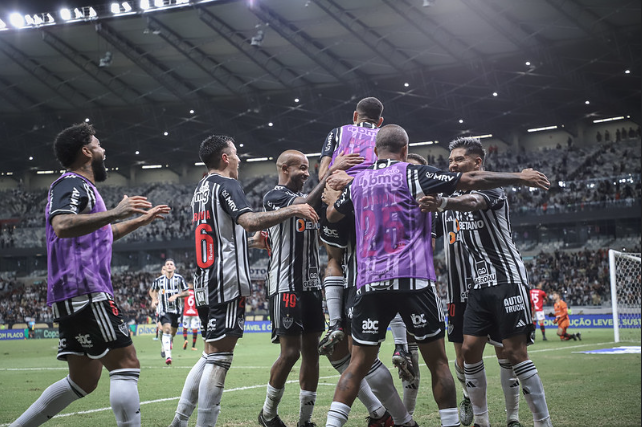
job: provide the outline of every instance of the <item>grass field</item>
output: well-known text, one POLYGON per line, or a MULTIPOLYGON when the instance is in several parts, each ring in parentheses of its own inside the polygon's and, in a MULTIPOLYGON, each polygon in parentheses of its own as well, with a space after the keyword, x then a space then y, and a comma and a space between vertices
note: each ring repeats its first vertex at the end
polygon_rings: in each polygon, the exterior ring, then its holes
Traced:
MULTIPOLYGON (((639 354, 613 355, 590 355, 577 353, 584 350, 613 347, 611 330, 582 330, 583 342, 560 342, 549 329, 549 342, 539 341, 530 348, 531 357, 537 366, 543 381, 553 422, 556 427, 592 426, 631 427, 641 425, 641 358, 639 354)), ((0 341, 0 426, 6 426, 16 418, 36 399, 47 386, 66 375, 66 364, 55 360, 57 340, 33 340, 29 341, 0 341)), ((240 340, 236 350, 232 368, 228 374, 218 426, 257 426, 256 419, 265 398, 265 387, 270 367, 278 355, 278 346, 270 344, 268 333, 250 333, 240 340)), ((172 367, 165 367, 159 353, 160 344, 148 336, 134 338, 142 369, 139 385, 143 426, 169 426, 187 373, 202 352, 182 351, 182 336, 177 336, 172 367)), ((109 380, 105 371, 97 391, 75 402, 61 414, 48 422, 46 426, 115 426, 115 419, 109 407, 109 380)), ((485 361, 488 375, 491 421, 494 426, 506 425, 498 369, 492 349, 487 349, 485 361)), ((322 358, 318 396, 313 421, 320 426, 325 425, 326 413, 331 402, 338 375, 326 360, 322 358)), ((439 419, 431 392, 428 370, 422 367, 422 380, 415 418, 421 426, 439 426, 439 419)), ((298 418, 298 364, 291 374, 279 412, 287 426, 295 426, 298 418)), ((356 401, 347 426, 364 426, 367 414, 360 402, 356 401)), ((389 366, 393 347, 391 335, 381 348, 382 360, 389 366)), ((521 420, 525 426, 532 426, 532 418, 523 398, 520 410, 521 420)), ((455 358, 452 346, 447 344, 449 358, 455 358)), ((195 425, 195 414, 190 421, 190 426, 195 425)))

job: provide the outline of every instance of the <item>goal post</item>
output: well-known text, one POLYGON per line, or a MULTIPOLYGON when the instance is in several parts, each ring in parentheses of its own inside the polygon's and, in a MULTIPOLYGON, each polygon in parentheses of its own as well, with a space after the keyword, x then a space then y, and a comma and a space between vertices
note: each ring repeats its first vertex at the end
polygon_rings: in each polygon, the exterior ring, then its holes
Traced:
POLYGON ((609 250, 609 264, 614 333, 614 342, 624 341, 635 342, 641 342, 641 296, 641 290, 642 286, 640 277, 641 265, 641 258, 639 253, 629 253, 609 250))

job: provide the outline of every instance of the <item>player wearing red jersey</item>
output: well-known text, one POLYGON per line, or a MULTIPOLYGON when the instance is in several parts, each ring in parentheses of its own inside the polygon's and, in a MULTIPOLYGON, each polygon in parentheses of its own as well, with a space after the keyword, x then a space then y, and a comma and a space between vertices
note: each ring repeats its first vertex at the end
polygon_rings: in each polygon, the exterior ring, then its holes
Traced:
POLYGON ((533 308, 534 308, 535 318, 533 321, 534 324, 539 323, 543 338, 543 341, 547 341, 545 333, 545 323, 544 325, 545 315, 543 309, 544 302, 547 300, 547 294, 542 290, 543 282, 539 282, 535 289, 530 289, 530 297, 533 308))
POLYGON ((197 352, 196 344, 200 325, 200 321, 195 303, 195 297, 192 283, 189 285, 188 296, 184 299, 183 318, 182 324, 183 326, 183 335, 184 339, 183 350, 186 350, 188 343, 188 329, 192 329, 192 350, 197 352))

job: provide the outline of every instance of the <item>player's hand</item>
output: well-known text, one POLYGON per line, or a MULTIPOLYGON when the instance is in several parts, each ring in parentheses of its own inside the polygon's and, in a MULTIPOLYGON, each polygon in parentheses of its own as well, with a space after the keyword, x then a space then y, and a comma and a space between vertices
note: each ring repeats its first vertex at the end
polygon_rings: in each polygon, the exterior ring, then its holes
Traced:
POLYGON ((157 307, 158 303, 158 301, 152 301, 151 306, 152 309, 155 309, 157 307))
POLYGON ((437 194, 428 194, 419 199, 418 202, 422 212, 426 213, 427 212, 437 212, 439 207, 443 200, 441 195, 437 194))
POLYGON ((550 188, 550 183, 546 176, 542 173, 529 168, 530 169, 525 169, 520 173, 521 177, 522 183, 527 186, 547 190, 550 188))
POLYGON ((174 302, 178 297, 178 295, 177 294, 170 296, 168 299, 169 302, 174 302))
POLYGON ((306 203, 302 203, 304 204, 299 204, 290 206, 291 209, 295 211, 295 216, 297 217, 306 219, 316 224, 319 219, 318 215, 313 207, 306 203))
POLYGON ((117 219, 124 219, 129 217, 135 214, 145 214, 148 212, 143 209, 148 209, 152 207, 151 203, 147 201, 147 198, 142 196, 135 196, 129 197, 126 194, 121 201, 114 210, 115 215, 117 219))
POLYGON ((336 171, 326 180, 326 185, 334 190, 341 191, 354 179, 350 176, 344 171, 336 171))
POLYGON ((326 186, 322 195, 322 201, 328 205, 328 206, 333 205, 338 199, 342 193, 342 191, 335 190, 326 185, 326 186))
POLYGON ((331 168, 329 169, 330 173, 337 171, 343 171, 347 170, 356 165, 363 163, 365 160, 365 158, 356 153, 352 153, 345 155, 341 152, 336 158, 331 168))
POLYGON ((158 205, 149 210, 143 213, 145 214, 138 218, 141 222, 141 225, 146 225, 157 219, 163 220, 165 218, 164 215, 170 212, 171 208, 166 205, 158 205))
POLYGON ((560 319, 556 317, 553 322, 554 324, 558 324, 559 320, 560 319))

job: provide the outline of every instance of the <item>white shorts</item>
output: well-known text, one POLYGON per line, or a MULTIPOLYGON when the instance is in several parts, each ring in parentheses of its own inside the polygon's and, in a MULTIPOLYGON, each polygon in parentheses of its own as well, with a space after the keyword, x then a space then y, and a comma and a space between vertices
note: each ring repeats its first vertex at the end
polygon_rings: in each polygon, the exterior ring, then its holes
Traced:
POLYGON ((537 322, 544 322, 545 318, 545 315, 543 311, 536 311, 535 313, 537 322))
POLYGON ((198 330, 200 327, 200 320, 198 316, 184 316, 183 319, 183 328, 194 330, 198 330))

